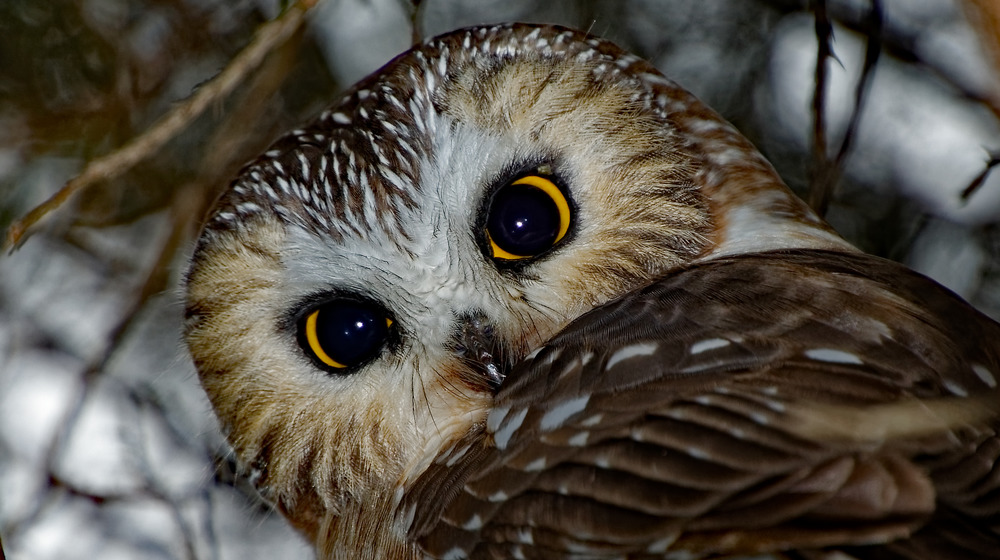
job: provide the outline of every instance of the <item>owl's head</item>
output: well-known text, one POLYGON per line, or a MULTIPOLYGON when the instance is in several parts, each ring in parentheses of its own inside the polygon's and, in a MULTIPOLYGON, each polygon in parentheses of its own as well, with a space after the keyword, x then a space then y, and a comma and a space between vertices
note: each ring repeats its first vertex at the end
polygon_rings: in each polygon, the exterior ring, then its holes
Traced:
POLYGON ((555 26, 510 25, 464 29, 430 40, 401 55, 357 85, 312 124, 290 133, 241 173, 210 216, 194 256, 187 283, 187 339, 205 387, 238 455, 254 470, 264 491, 301 530, 320 542, 338 538, 346 522, 362 543, 391 522, 400 491, 438 455, 483 420, 508 368, 584 312, 689 263, 722 255, 792 247, 848 247, 786 189, 762 156, 724 120, 642 60, 605 41, 555 26))

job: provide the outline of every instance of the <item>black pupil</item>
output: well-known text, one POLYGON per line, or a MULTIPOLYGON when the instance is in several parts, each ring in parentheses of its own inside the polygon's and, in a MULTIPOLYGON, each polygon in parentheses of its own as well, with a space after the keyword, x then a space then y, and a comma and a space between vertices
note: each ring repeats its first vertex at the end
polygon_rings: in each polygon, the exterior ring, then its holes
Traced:
POLYGON ((381 348, 388 336, 388 328, 384 312, 375 305, 346 300, 329 303, 320 308, 316 321, 316 334, 319 345, 330 358, 348 367, 357 365, 369 358, 381 348))
POLYGON ((535 256, 550 248, 555 242, 560 230, 560 216, 558 207, 549 195, 539 188, 529 185, 520 184, 507 186, 498 191, 494 196, 487 221, 487 228, 491 239, 500 248, 512 254, 520 256, 535 256))

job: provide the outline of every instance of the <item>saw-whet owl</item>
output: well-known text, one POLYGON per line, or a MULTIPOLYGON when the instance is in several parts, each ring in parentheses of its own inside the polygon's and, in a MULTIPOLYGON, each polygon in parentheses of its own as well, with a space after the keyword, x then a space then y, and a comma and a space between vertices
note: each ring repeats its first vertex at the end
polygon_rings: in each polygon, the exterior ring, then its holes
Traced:
POLYGON ((261 492, 327 558, 695 558, 772 553, 818 558, 831 551, 857 558, 979 558, 1000 551, 1000 450, 997 379, 1000 375, 1000 327, 946 289, 900 265, 858 252, 791 193, 765 159, 731 125, 645 61, 604 40, 557 26, 513 24, 464 29, 426 40, 359 83, 312 123, 285 136, 241 172, 207 219, 186 279, 186 338, 205 389, 233 448, 261 492))

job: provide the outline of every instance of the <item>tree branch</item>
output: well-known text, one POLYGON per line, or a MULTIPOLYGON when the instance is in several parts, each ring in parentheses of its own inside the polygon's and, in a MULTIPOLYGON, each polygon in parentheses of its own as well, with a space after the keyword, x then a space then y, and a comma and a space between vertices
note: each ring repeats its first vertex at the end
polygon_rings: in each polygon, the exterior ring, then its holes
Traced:
POLYGON ((89 162, 81 173, 66 183, 58 192, 11 225, 3 245, 11 252, 25 240, 27 231, 42 218, 65 203, 74 194, 96 183, 117 177, 154 153, 182 131, 211 105, 226 97, 255 69, 259 67, 267 55, 290 38, 303 24, 306 13, 320 0, 299 0, 276 19, 262 26, 255 35, 253 40, 214 78, 198 89, 194 94, 163 117, 147 131, 113 152, 89 162))

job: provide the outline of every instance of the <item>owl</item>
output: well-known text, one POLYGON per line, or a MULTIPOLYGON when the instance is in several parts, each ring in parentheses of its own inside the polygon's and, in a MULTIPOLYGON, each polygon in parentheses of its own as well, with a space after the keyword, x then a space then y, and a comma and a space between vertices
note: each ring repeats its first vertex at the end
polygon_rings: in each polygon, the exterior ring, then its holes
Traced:
POLYGON ((321 558, 705 558, 761 554, 816 558, 996 558, 1000 545, 1000 327, 949 291, 900 265, 858 252, 789 191, 766 160, 731 125, 645 61, 604 40, 558 26, 512 24, 460 30, 423 42, 359 83, 311 124, 289 133, 240 173, 207 219, 186 278, 186 340, 206 391, 233 448, 263 496, 312 542, 321 558))

